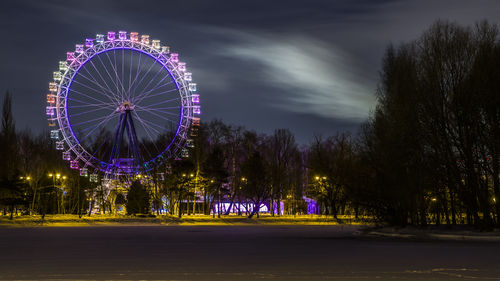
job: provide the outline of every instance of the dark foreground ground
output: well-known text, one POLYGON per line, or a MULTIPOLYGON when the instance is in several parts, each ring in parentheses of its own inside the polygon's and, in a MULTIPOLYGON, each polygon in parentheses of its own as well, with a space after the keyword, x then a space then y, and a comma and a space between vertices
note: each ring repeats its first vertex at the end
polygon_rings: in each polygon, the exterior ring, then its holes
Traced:
POLYGON ((58 279, 63 280, 140 280, 259 280, 263 279, 280 280, 457 280, 463 279, 500 280, 500 243, 488 242, 415 241, 398 239, 369 238, 354 234, 356 227, 343 226, 116 226, 112 227, 88 227, 0 228, 0 280, 58 279))

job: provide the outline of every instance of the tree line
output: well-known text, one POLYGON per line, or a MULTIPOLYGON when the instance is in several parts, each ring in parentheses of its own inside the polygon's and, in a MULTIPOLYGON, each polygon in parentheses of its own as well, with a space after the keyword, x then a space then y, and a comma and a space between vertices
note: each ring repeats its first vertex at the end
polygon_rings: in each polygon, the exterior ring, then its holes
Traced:
POLYGON ((107 191, 102 184, 92 182, 69 169, 57 152, 46 133, 35 137, 28 132, 16 132, 11 110, 11 98, 8 92, 3 102, 0 161, 0 204, 5 215, 17 212, 42 214, 53 213, 71 213, 83 215, 98 207, 101 212, 116 212, 119 205, 125 205, 128 213, 156 213, 165 212, 176 215, 200 213, 221 216, 234 212, 251 217, 259 215, 259 207, 265 205, 271 215, 313 213, 332 216, 349 215, 357 218, 366 217, 396 225, 468 224, 483 228, 500 225, 500 188, 499 166, 500 134, 500 45, 497 25, 481 21, 472 27, 438 20, 416 40, 386 47, 377 91, 378 105, 356 135, 346 132, 326 137, 317 136, 307 145, 299 145, 289 129, 278 129, 271 135, 261 134, 240 126, 229 125, 219 120, 202 123, 185 159, 169 161, 137 179, 132 185, 107 191))

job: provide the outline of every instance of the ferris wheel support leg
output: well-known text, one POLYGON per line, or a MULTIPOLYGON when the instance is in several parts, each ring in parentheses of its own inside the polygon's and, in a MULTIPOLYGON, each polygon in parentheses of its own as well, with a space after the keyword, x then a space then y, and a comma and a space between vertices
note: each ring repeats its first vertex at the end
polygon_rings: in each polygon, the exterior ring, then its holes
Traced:
MULTIPOLYGON (((118 163, 115 162, 118 161, 120 154, 120 148, 123 137, 123 135, 125 128, 125 120, 126 122, 125 114, 121 114, 120 117, 115 134, 115 138, 114 138, 112 151, 110 156, 110 160, 109 162, 111 165, 111 169, 116 171, 118 163)), ((112 172, 114 171, 109 171, 112 172)))
POLYGON ((131 113, 127 112, 126 120, 127 126, 127 133, 129 140, 130 145, 134 156, 134 160, 133 162, 134 167, 138 167, 143 161, 138 143, 137 135, 135 129, 131 113))

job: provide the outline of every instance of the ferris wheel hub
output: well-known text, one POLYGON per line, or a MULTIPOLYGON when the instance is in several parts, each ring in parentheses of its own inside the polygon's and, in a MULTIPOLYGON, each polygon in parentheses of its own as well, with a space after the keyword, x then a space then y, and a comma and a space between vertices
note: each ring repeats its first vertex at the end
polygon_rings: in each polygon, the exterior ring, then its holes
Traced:
POLYGON ((119 112, 124 113, 128 111, 133 111, 135 106, 134 105, 132 102, 128 101, 125 101, 117 107, 116 112, 119 112))

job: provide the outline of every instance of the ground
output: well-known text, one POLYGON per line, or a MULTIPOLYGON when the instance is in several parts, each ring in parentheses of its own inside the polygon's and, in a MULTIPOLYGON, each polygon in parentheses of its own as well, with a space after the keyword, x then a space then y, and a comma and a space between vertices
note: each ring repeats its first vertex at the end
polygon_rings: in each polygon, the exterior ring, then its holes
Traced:
POLYGON ((384 237, 362 234, 361 226, 343 225, 166 225, 67 227, 14 227, 0 228, 0 280, 31 280, 38 279, 77 280, 258 280, 264 279, 281 280, 444 280, 455 280, 475 278, 479 280, 500 280, 500 243, 494 242, 454 241, 424 241, 405 238, 384 237))
POLYGON ((259 219, 255 216, 251 220, 245 216, 230 215, 219 218, 209 215, 186 215, 179 219, 177 216, 163 215, 139 215, 135 216, 117 215, 95 215, 87 216, 67 215, 46 215, 43 220, 40 215, 28 216, 15 216, 13 220, 9 220, 9 216, 0 216, 0 226, 26 226, 75 226, 132 225, 278 225, 336 225, 340 223, 358 225, 362 224, 367 225, 364 221, 373 220, 369 218, 360 219, 356 220, 350 216, 339 216, 337 220, 330 216, 307 215, 293 216, 270 216, 269 214, 261 215, 259 219))

